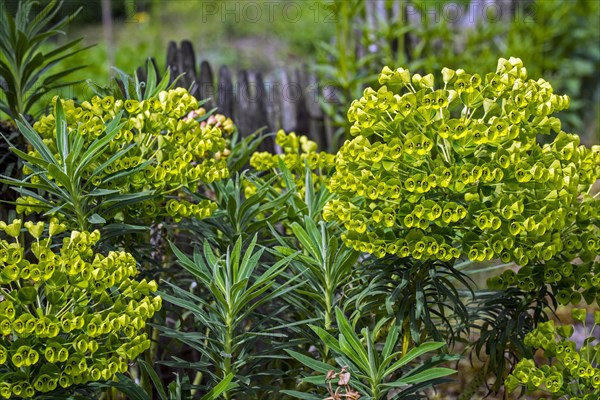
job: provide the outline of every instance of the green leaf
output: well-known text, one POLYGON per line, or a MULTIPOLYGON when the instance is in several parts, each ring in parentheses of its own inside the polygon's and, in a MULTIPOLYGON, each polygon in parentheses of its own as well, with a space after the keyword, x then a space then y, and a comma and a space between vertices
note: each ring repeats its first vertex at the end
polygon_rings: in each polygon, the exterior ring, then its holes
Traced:
POLYGON ((334 368, 332 366, 323 362, 315 360, 312 358, 291 350, 286 349, 285 351, 291 356, 298 361, 315 371, 325 374, 334 368))
POLYGON ((85 195, 85 197, 104 196, 120 193, 120 190, 116 189, 108 189, 96 188, 90 192, 85 195))
POLYGON ((386 370, 385 376, 388 376, 399 368, 407 364, 418 357, 428 352, 436 350, 446 345, 446 343, 442 342, 429 342, 421 344, 417 347, 412 349, 405 355, 399 360, 386 370))
POLYGON ((301 245, 308 251, 311 256, 322 262, 322 255, 320 250, 317 244, 312 240, 308 234, 301 225, 296 222, 292 223, 292 230, 297 239, 299 240, 301 245))
POLYGON ((231 383, 234 376, 230 373, 218 384, 199 400, 214 400, 223 394, 239 386, 237 383, 231 383))
POLYGON ((120 223, 113 223, 111 224, 105 225, 100 229, 102 238, 105 239, 117 236, 122 236, 126 234, 137 233, 147 231, 150 229, 146 226, 135 225, 120 223))
POLYGON ((146 80, 145 95, 146 100, 153 95, 156 88, 156 83, 157 79, 156 72, 154 68, 150 58, 148 58, 146 64, 147 76, 146 80))
MULTIPOLYGON (((67 133, 67 127, 65 114, 60 99, 57 99, 55 103, 55 126, 56 132, 55 132, 58 151, 64 168, 66 164, 66 160, 69 153, 69 143, 67 133)), ((66 172, 65 168, 62 170, 66 172)))
POLYGON ((185 268, 190 272, 194 274, 196 273, 192 272, 197 268, 197 263, 195 263, 180 250, 170 241, 169 242, 171 249, 176 256, 181 265, 185 268))
POLYGON ((337 339, 336 340, 333 336, 323 329, 317 326, 309 325, 309 326, 319 337, 324 344, 335 351, 340 355, 344 354, 337 339))
POLYGON ((293 390, 282 390, 281 393, 301 399, 306 400, 322 400, 323 398, 322 396, 318 396, 293 390))
MULTIPOLYGON (((89 178, 90 181, 95 176, 102 173, 108 166, 115 162, 122 157, 134 147, 137 145, 133 143, 119 150, 112 155, 109 159, 104 162, 93 171, 89 178)), ((82 168, 78 168, 79 171, 82 168)))
POLYGON ((102 181, 104 183, 108 183, 112 181, 126 177, 134 173, 142 170, 152 163, 154 160, 147 160, 135 167, 120 171, 109 175, 105 177, 102 181))
POLYGON ((49 164, 46 160, 33 156, 23 152, 15 147, 11 147, 11 151, 23 160, 28 162, 32 165, 32 169, 36 169, 34 168, 37 167, 41 169, 47 169, 49 164))
POLYGON ((167 395, 163 386, 162 382, 155 371, 148 363, 143 360, 139 360, 138 363, 142 368, 146 375, 150 377, 159 395, 161 400, 168 400, 167 395))
MULTIPOLYGON (((350 325, 344 314, 340 308, 336 308, 336 320, 341 334, 348 343, 356 356, 347 353, 349 352, 344 352, 345 355, 352 359, 363 368, 363 372, 369 372, 369 357, 354 330, 350 325)), ((340 338, 340 346, 342 343, 341 336, 340 338)))
POLYGON ((17 298, 24 304, 30 304, 34 303, 37 298, 38 294, 38 292, 36 288, 29 286, 21 288, 17 292, 17 298))
POLYGON ((104 208, 104 212, 109 213, 124 207, 147 200, 152 199, 155 194, 151 191, 142 191, 144 192, 132 193, 127 193, 119 195, 107 197, 101 205, 102 207, 108 204, 112 204, 108 207, 104 208))
POLYGON ((44 144, 40 136, 22 116, 22 120, 16 120, 15 122, 19 130, 25 138, 40 155, 45 161, 51 164, 56 164, 56 161, 48 147, 44 144))
POLYGON ((457 373, 457 371, 453 369, 440 367, 435 367, 416 374, 403 377, 393 382, 383 384, 383 386, 390 387, 401 387, 406 385, 419 383, 451 375, 452 374, 457 373))
POLYGON ((125 122, 121 123, 120 120, 123 114, 123 110, 121 110, 110 122, 106 127, 104 135, 92 142, 84 153, 79 161, 79 165, 77 169, 77 174, 84 169, 105 151, 109 142, 111 142, 122 127, 124 126, 125 122))
POLYGON ((51 18, 58 12, 59 8, 53 8, 56 4, 56 0, 52 0, 48 2, 47 6, 42 9, 31 22, 31 27, 32 32, 36 32, 38 27, 38 26, 45 25, 46 21, 51 18))
POLYGON ((63 186, 67 191, 72 192, 72 186, 73 182, 69 178, 59 167, 54 164, 48 164, 48 172, 51 177, 63 186))
POLYGON ((105 224, 106 222, 106 220, 102 217, 96 213, 94 213, 88 218, 88 222, 89 222, 92 224, 105 224))
MULTIPOLYGON (((166 301, 183 309, 191 312, 204 323, 211 323, 209 317, 202 308, 203 302, 202 300, 198 301, 196 296, 192 296, 184 290, 174 285, 167 281, 164 282, 173 289, 174 295, 162 292, 160 292, 161 297, 166 301), (189 296, 189 300, 184 298, 189 296)), ((177 336, 181 339, 184 335, 177 332, 177 336)), ((185 335, 187 338, 191 337, 191 335, 185 335)))
POLYGON ((129 378, 121 373, 117 373, 117 377, 118 381, 99 382, 91 383, 90 385, 102 388, 113 387, 120 391, 121 393, 125 394, 127 399, 132 400, 150 400, 150 396, 145 392, 143 388, 138 385, 129 378))

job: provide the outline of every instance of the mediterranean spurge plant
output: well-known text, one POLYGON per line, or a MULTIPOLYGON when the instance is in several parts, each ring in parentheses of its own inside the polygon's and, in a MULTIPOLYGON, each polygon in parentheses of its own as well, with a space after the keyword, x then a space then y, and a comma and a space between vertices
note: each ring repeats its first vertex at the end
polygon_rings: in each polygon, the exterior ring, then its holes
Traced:
POLYGON ((527 74, 520 59, 500 59, 497 72, 481 76, 460 70, 443 69, 443 88, 435 89, 433 75, 419 76, 401 68, 395 71, 385 68, 380 76, 382 88, 377 91, 366 89, 362 98, 354 101, 348 112, 353 140, 346 142, 338 153, 335 172, 328 186, 341 197, 329 202, 324 211, 325 218, 342 221, 347 231, 343 238, 348 245, 380 257, 389 254, 418 259, 449 261, 465 256, 474 261, 501 258, 503 262, 513 261, 522 266, 547 261, 562 253, 571 258, 579 253, 587 260, 599 249, 597 219, 598 201, 589 195, 590 188, 600 175, 600 145, 590 149, 579 145, 578 137, 560 130, 560 121, 551 115, 568 107, 569 98, 552 94, 552 87, 544 80, 527 80, 527 74), (552 130, 559 134, 553 143, 541 146, 536 143, 537 134, 548 134, 552 130))
MULTIPOLYGON (((478 318, 465 308, 461 286, 471 286, 462 270, 470 263, 498 260, 505 264, 519 267, 489 281, 492 297, 471 292, 481 312, 492 314, 494 291, 510 292, 515 314, 513 321, 498 320, 527 330, 528 308, 535 308, 535 324, 544 318, 542 307, 555 299, 562 304, 584 300, 589 304, 596 300, 598 262, 594 260, 600 249, 599 198, 591 195, 592 186, 600 177, 600 146, 580 147, 578 136, 561 131, 561 122, 551 114, 568 108, 569 97, 554 94, 551 85, 543 79, 527 80, 527 72, 520 59, 499 59, 497 71, 482 76, 459 70, 442 69, 442 86, 435 87, 433 75, 410 74, 408 70, 384 68, 379 77, 382 87, 377 91, 367 88, 360 99, 354 101, 348 112, 353 139, 346 142, 337 154, 335 171, 327 186, 336 196, 324 207, 323 216, 326 221, 339 221, 345 230, 341 237, 345 244, 380 259, 381 266, 365 267, 365 282, 382 281, 352 296, 360 308, 361 298, 381 296, 374 311, 395 315, 413 342, 420 342, 430 335, 441 337, 439 320, 449 333, 459 331, 478 318), (557 133, 555 140, 542 146, 535 141, 538 134, 557 133), (433 294, 438 304, 428 304, 433 294)), ((484 342, 497 374, 503 374, 507 348, 512 355, 522 356, 524 331, 503 334, 503 343, 484 342)), ((487 333, 481 339, 497 337, 487 333)))
POLYGON ((216 205, 207 199, 193 204, 185 200, 186 190, 195 191, 200 182, 213 182, 228 174, 224 133, 233 129, 231 121, 221 116, 209 116, 186 90, 161 90, 155 95, 143 100, 116 100, 111 97, 95 98, 78 106, 72 101, 53 99, 54 112, 31 126, 25 122, 16 122, 31 148, 28 153, 12 148, 24 161, 24 180, 5 178, 23 197, 17 201, 19 212, 45 211, 45 215, 54 215, 46 232, 43 220, 37 223, 15 220, 12 224, 0 223, 0 227, 14 242, 1 241, 2 268, 0 302, 2 328, 1 353, 2 395, 29 398, 39 393, 74 390, 71 386, 99 380, 123 379, 129 363, 150 346, 144 323, 161 307, 161 298, 149 296, 158 287, 154 281, 132 279, 138 274, 137 263, 133 256, 117 247, 107 254, 98 252, 94 247, 102 240, 100 231, 92 228, 113 221, 113 232, 125 232, 129 228, 122 221, 152 221, 166 204, 167 214, 176 219, 192 215, 202 218, 210 214, 216 205), (34 239, 31 245, 23 240, 22 227, 26 228, 34 239), (63 237, 63 246, 58 253, 53 238, 63 237))
POLYGON ((128 371, 128 363, 150 347, 150 341, 145 332, 145 324, 161 306, 161 297, 149 294, 157 289, 156 282, 143 280, 139 282, 134 279, 138 272, 135 259, 125 251, 113 251, 105 255, 95 252, 93 248, 100 238, 100 232, 73 231, 65 235, 66 225, 53 217, 49 223, 14 220, 10 225, 0 221, 0 229, 4 234, 0 246, 0 398, 31 398, 42 393, 68 391, 69 387, 93 381, 113 379, 117 373, 128 371), (23 241, 22 227, 32 239, 29 258, 23 241))
MULTIPOLYGON (((123 127, 121 111, 99 124, 97 136, 87 142, 79 126, 69 129, 63 103, 55 99, 55 126, 51 135, 44 139, 26 123, 18 123, 22 133, 32 147, 32 152, 25 153, 15 148, 14 152, 24 160, 27 176, 24 180, 8 179, 4 181, 14 185, 19 192, 35 200, 34 208, 55 215, 48 223, 16 220, 9 224, 0 221, 0 228, 8 238, 0 241, 0 326, 0 373, 2 380, 0 395, 6 398, 14 397, 29 398, 45 393, 54 395, 71 393, 74 389, 92 381, 109 380, 128 370, 129 363, 151 346, 144 325, 161 307, 161 298, 149 295, 158 288, 155 281, 134 280, 138 274, 137 263, 131 254, 121 250, 100 253, 95 248, 101 237, 100 231, 92 230, 92 226, 107 221, 101 215, 111 216, 105 206, 125 207, 141 198, 149 198, 149 193, 123 193, 91 185, 84 177, 86 169, 93 169, 93 174, 98 175, 121 159, 133 145, 109 155, 110 143, 123 127)), ((27 200, 19 203, 19 207, 32 207, 27 200)), ((132 175, 130 169, 120 174, 121 178, 132 175)))
POLYGON ((8 179, 4 181, 14 185, 23 197, 17 201, 18 211, 58 213, 82 226, 108 222, 140 221, 149 223, 160 217, 170 216, 176 220, 191 216, 202 218, 209 216, 216 207, 215 203, 207 199, 192 203, 186 199, 185 190, 195 192, 200 184, 213 182, 228 175, 226 137, 234 128, 232 122, 221 115, 208 115, 195 98, 183 89, 165 90, 145 100, 118 100, 111 96, 94 98, 77 106, 72 100, 53 99, 54 112, 42 118, 33 125, 18 122, 19 128, 32 147, 29 154, 13 149, 25 162, 24 180, 8 179), (47 192, 45 197, 28 189, 47 192))
MULTIPOLYGON (((174 284, 166 283, 173 293, 161 293, 165 300, 186 310, 184 317, 191 318, 194 331, 190 332, 161 326, 164 336, 179 340, 200 353, 200 361, 193 363, 177 358, 164 364, 180 368, 192 368, 198 370, 194 384, 198 384, 204 375, 209 376, 214 382, 223 379, 228 382, 234 377, 232 389, 236 388, 248 398, 259 398, 262 390, 275 391, 276 387, 272 381, 279 378, 275 373, 266 385, 256 385, 263 371, 265 358, 275 357, 272 348, 285 347, 285 342, 289 340, 284 332, 296 325, 281 318, 287 307, 271 308, 274 302, 297 288, 299 277, 291 278, 283 283, 278 282, 295 253, 272 264, 263 262, 266 248, 258 248, 256 235, 249 245, 243 249, 243 238, 238 238, 233 247, 221 256, 215 253, 208 241, 204 242, 202 251, 196 247, 192 259, 173 245, 171 246, 181 266, 190 273, 194 280, 191 287, 198 287, 197 293, 174 284), (261 353, 255 351, 262 347, 261 353)), ((231 390, 224 393, 224 399, 233 399, 231 390)))

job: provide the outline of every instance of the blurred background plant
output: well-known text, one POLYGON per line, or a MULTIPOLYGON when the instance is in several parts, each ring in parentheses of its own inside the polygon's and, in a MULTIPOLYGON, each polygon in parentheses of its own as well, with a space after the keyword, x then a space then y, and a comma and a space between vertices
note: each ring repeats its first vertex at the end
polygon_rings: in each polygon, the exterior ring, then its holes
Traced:
MULTIPOLYGON (((66 38, 83 37, 83 45, 95 45, 92 49, 58 65, 57 71, 73 65, 86 64, 88 68, 73 75, 76 80, 90 80, 103 86, 109 83, 113 65, 129 74, 144 65, 147 57, 154 57, 159 65, 164 65, 168 41, 192 40, 202 58, 214 65, 225 64, 234 68, 252 68, 264 72, 305 63, 316 50, 316 43, 329 39, 333 30, 332 20, 326 21, 323 5, 314 1, 278 2, 259 0, 245 3, 235 0, 212 1, 206 0, 183 2, 178 1, 136 0, 113 0, 109 2, 111 7, 111 37, 108 42, 103 27, 101 0, 85 1, 69 1, 62 6, 63 13, 73 12, 85 5, 71 25, 65 27, 66 38), (290 24, 303 28, 290 30, 290 24), (111 53, 114 57, 110 62, 111 53)), ((89 98, 91 93, 86 84, 82 83, 67 88, 60 94, 73 98, 89 98)), ((16 10, 19 1, 6 1, 6 8, 10 14, 16 10)), ((33 5, 34 14, 40 8, 33 5)), ((52 44, 44 42, 42 49, 52 44)))
POLYGON ((529 74, 535 79, 543 77, 551 83, 557 93, 567 94, 574 99, 570 109, 559 116, 568 132, 576 132, 582 136, 582 142, 589 145, 600 141, 600 74, 600 2, 585 0, 566 1, 552 0, 508 1, 485 2, 464 0, 458 1, 437 0, 429 1, 407 0, 360 1, 332 0, 324 3, 336 22, 333 42, 322 42, 314 69, 318 74, 322 83, 335 88, 333 95, 323 102, 324 109, 338 127, 338 137, 350 127, 344 115, 351 100, 359 97, 365 87, 378 87, 375 72, 385 66, 406 68, 412 72, 425 74, 446 67, 453 69, 460 68, 480 73, 494 68, 498 57, 519 57, 529 66, 529 74))
MULTIPOLYGON (((350 102, 367 86, 377 87, 375 72, 385 65, 407 68, 414 72, 439 71, 443 65, 452 68, 464 67, 473 71, 491 69, 500 55, 520 57, 530 68, 531 77, 545 77, 558 92, 567 94, 574 99, 571 109, 560 115, 568 132, 579 133, 586 145, 600 141, 600 82, 597 72, 600 61, 600 6, 598 2, 586 0, 564 1, 555 0, 507 1, 486 2, 461 0, 412 1, 386 0, 368 2, 335 0, 289 1, 272 2, 260 0, 245 3, 233 0, 181 2, 159 2, 155 0, 112 0, 111 36, 107 38, 102 24, 101 0, 89 1, 71 25, 64 27, 67 40, 83 36, 83 45, 97 44, 94 48, 74 55, 70 60, 57 64, 56 69, 64 70, 74 65, 87 64, 87 68, 71 75, 74 80, 91 80, 102 86, 109 84, 112 65, 130 74, 144 64, 147 57, 153 56, 159 65, 164 65, 168 42, 189 39, 195 46, 200 59, 215 65, 227 65, 234 69, 249 68, 266 73, 307 63, 311 65, 325 91, 320 98, 323 108, 336 126, 338 138, 343 137, 343 129, 348 127, 344 115, 350 102)), ((61 95, 73 98, 89 98, 92 92, 84 82, 62 89, 61 95)), ((82 2, 72 1, 63 6, 65 12, 75 12, 82 2)), ((16 10, 17 1, 7 1, 4 6, 10 11, 16 10)), ((51 44, 43 43, 42 50, 51 44)))

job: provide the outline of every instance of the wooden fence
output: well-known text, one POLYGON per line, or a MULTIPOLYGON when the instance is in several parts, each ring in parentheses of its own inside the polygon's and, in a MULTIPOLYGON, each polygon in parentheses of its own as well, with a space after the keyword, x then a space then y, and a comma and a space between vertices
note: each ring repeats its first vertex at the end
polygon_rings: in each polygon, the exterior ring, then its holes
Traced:
MULTIPOLYGON (((191 41, 184 40, 178 45, 174 42, 170 42, 167 51, 166 65, 170 68, 172 79, 183 73, 175 85, 177 87, 192 88, 190 93, 199 99, 209 99, 205 106, 208 110, 217 107, 217 112, 232 118, 242 136, 246 136, 260 129, 265 133, 274 132, 280 129, 305 135, 318 144, 320 149, 330 149, 337 148, 331 122, 321 107, 320 101, 335 102, 334 89, 330 87, 321 88, 313 74, 309 73, 306 67, 290 70, 280 69, 265 76, 260 72, 248 70, 232 71, 228 66, 221 66, 217 72, 206 60, 197 65, 196 56, 191 41)), ((263 141, 262 150, 277 151, 271 135, 263 141)), ((139 79, 145 80, 147 72, 140 67, 137 72, 139 79)), ((159 71, 154 63, 154 68, 159 71)))

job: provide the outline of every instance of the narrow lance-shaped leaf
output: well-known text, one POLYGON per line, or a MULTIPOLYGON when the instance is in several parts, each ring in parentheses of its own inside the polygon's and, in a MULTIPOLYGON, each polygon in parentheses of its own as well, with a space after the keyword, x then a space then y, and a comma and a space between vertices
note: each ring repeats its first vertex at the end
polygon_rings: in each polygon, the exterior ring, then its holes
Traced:
POLYGON ((397 380, 396 381, 384 384, 384 386, 391 387, 401 387, 406 385, 411 384, 419 383, 443 377, 453 374, 457 373, 457 371, 453 369, 440 367, 434 367, 413 375, 408 375, 397 380))
POLYGON ((310 368, 315 371, 325 374, 332 370, 332 366, 323 362, 316 360, 312 358, 291 350, 284 350, 291 356, 306 366, 310 368))
POLYGON ((234 376, 230 373, 218 384, 199 400, 214 400, 218 398, 222 395, 230 390, 237 388, 239 385, 236 383, 232 383, 234 376))
POLYGON ((161 400, 168 400, 165 390, 163 386, 162 382, 155 371, 148 363, 143 360, 139 360, 138 363, 142 368, 142 369, 147 376, 149 376, 160 397, 161 400))
POLYGON ((15 121, 18 128, 25 138, 40 155, 46 162, 53 164, 57 164, 57 162, 50 150, 42 140, 40 136, 22 116, 22 120, 17 120, 15 121))
POLYGON ((368 371, 368 366, 369 362, 368 355, 361 343, 356 334, 343 313, 341 309, 336 308, 336 320, 342 336, 347 340, 349 345, 357 357, 351 357, 356 358, 356 362, 363 367, 365 372, 368 371))
POLYGON ((386 370, 385 375, 389 375, 395 371, 399 368, 407 364, 415 359, 420 356, 426 353, 437 350, 446 345, 446 343, 442 342, 431 342, 427 343, 423 343, 416 348, 411 349, 408 353, 395 363, 386 370))

